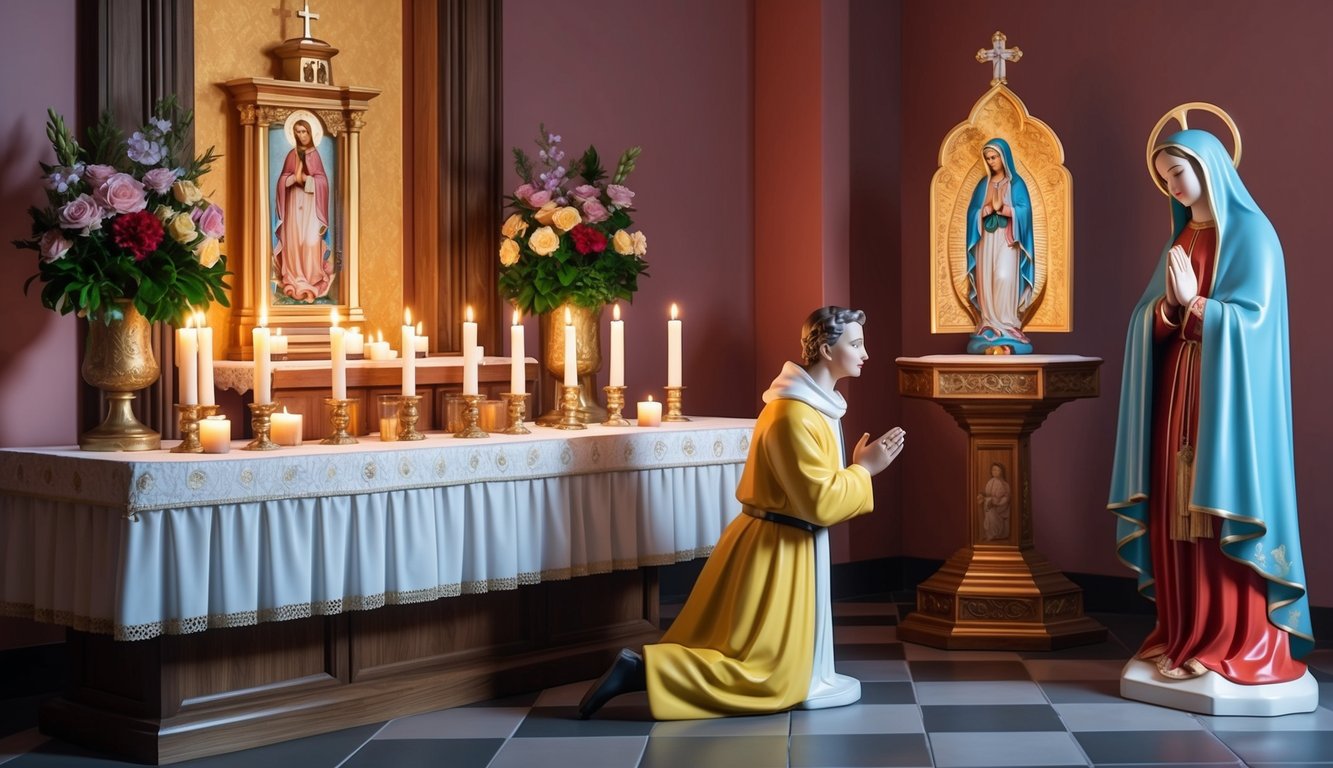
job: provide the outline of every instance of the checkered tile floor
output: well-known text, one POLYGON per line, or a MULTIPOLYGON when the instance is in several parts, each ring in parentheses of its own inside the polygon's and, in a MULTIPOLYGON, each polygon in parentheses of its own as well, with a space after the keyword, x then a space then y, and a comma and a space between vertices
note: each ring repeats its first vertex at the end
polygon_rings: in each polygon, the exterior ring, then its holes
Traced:
MULTIPOLYGON (((862 680, 864 698, 856 705, 837 709, 695 722, 652 722, 642 693, 619 697, 588 722, 573 717, 587 681, 502 700, 420 715, 179 765, 212 768, 409 768, 443 766, 454 768, 732 768, 869 766, 1247 766, 1269 768, 1333 764, 1333 650, 1316 651, 1308 660, 1320 682, 1323 706, 1311 714, 1272 718, 1211 718, 1123 700, 1117 695, 1119 669, 1150 627, 1150 616, 1096 615, 1112 632, 1106 644, 1051 652, 948 652, 897 641, 898 604, 890 602, 845 602, 834 606, 837 668, 862 680)), ((31 726, 39 697, 0 701, 0 763, 6 768, 104 768, 126 765, 41 736, 31 726)))

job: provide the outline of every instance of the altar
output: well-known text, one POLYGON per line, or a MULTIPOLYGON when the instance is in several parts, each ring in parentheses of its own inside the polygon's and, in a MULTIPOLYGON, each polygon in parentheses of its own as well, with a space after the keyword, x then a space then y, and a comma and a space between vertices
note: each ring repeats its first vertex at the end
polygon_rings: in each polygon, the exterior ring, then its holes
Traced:
POLYGON ((351 446, 309 445, 268 453, 233 450, 228 454, 88 453, 69 448, 0 450, 0 613, 68 626, 72 668, 67 691, 41 711, 41 729, 52 735, 136 760, 170 763, 593 677, 619 647, 657 639, 656 566, 706 556, 739 506, 733 495, 749 446, 753 420, 706 418, 654 428, 592 426, 578 433, 535 428, 531 435, 464 440, 434 434, 417 443, 363 441, 351 446))

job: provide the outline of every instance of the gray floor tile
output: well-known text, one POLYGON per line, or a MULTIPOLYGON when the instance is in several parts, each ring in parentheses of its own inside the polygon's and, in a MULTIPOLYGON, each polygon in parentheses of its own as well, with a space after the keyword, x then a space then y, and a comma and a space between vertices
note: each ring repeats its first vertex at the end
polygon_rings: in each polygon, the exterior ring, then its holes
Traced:
POLYGON ((1204 729, 1203 724, 1190 713, 1135 702, 1124 701, 1116 703, 1081 703, 1055 704, 1054 708, 1067 728, 1072 732, 1095 731, 1187 731, 1204 729))
POLYGON ((1040 682, 1052 680, 1118 680, 1127 661, 1123 658, 1115 660, 1026 660, 1024 663, 1032 678, 1040 682))
POLYGON ((605 707, 589 720, 577 720, 575 707, 534 707, 514 734, 514 738, 646 736, 651 732, 654 723, 647 709, 630 708, 616 709, 605 707))
POLYGON ((1271 762, 1296 762, 1333 764, 1333 732, 1281 731, 1253 732, 1224 731, 1218 730, 1213 733, 1246 763, 1271 762))
POLYGON ((783 712, 770 715, 720 718, 678 721, 664 721, 655 723, 650 734, 652 738, 673 737, 725 737, 748 736, 785 736, 789 734, 792 712, 783 712))
POLYGON ((638 768, 736 768, 741 765, 747 768, 787 768, 788 740, 786 736, 747 736, 740 737, 682 738, 649 738, 638 768))
POLYGON ((501 698, 472 703, 464 706, 468 708, 499 707, 528 707, 534 705, 541 691, 533 691, 501 698))
POLYGON ((907 681, 911 679, 908 669, 907 662, 894 660, 858 661, 851 661, 837 660, 835 664, 837 672, 854 677, 863 682, 878 682, 907 681))
POLYGON ((932 682, 916 683, 914 686, 918 703, 922 705, 975 705, 998 704, 1044 704, 1048 703, 1040 687, 1032 681, 992 681, 975 683, 961 682, 932 682))
POLYGON ((371 740, 346 761, 340 768, 384 768, 389 765, 395 768, 438 768, 446 765, 450 768, 486 768, 504 743, 505 739, 426 739, 422 740, 404 739, 393 739, 381 741, 371 740))
POLYGON ((1039 766, 1087 765, 1086 757, 1068 732, 1040 732, 1034 733, 1012 732, 1008 733, 931 733, 929 738, 936 766, 940 768, 993 768, 1001 766, 1021 766, 1025 768, 1039 766))
POLYGON ((1052 703, 1110 703, 1127 701, 1119 693, 1120 680, 1094 680, 1092 681, 1048 681, 1040 683, 1040 688, 1052 703))
POLYGON ((913 704, 917 702, 912 684, 908 682, 862 682, 862 696, 858 704, 913 704))
POLYGON ((970 705, 922 706, 922 714, 925 727, 928 732, 1001 732, 1018 731, 1022 732, 1065 731, 1065 726, 1050 705, 1025 705, 1005 704, 1001 705, 970 705))
POLYGON ((528 715, 529 708, 486 707, 482 708, 455 708, 395 719, 376 735, 375 739, 472 739, 509 738, 528 715))
POLYGON ((1238 756, 1211 733, 1205 730, 1193 731, 1082 732, 1073 735, 1094 763, 1148 763, 1203 762, 1235 763, 1238 756))
POLYGON ((999 661, 909 661, 909 668, 914 682, 979 681, 1027 681, 1032 679, 1022 661, 999 661))
POLYGON ((1106 641, 1094 644, 1046 651, 1019 651, 1020 658, 1029 659, 1061 660, 1098 659, 1118 659, 1122 661, 1128 661, 1133 651, 1112 635, 1106 641))
POLYGON ((836 645, 897 643, 897 628, 893 626, 878 625, 874 626, 860 625, 856 626, 835 626, 833 630, 834 641, 836 645))
POLYGON ((1200 715, 1195 716, 1204 726, 1214 731, 1333 731, 1333 711, 1319 707, 1313 713, 1295 714, 1276 717, 1219 717, 1200 715))
POLYGON ((857 704, 852 706, 810 711, 796 711, 792 712, 791 731, 792 735, 923 733, 924 727, 920 708, 913 704, 857 704))
POLYGON ((932 765, 924 734, 854 734, 850 735, 792 735, 790 762, 791 768, 847 768, 868 766, 881 767, 895 766, 928 767, 932 765))
POLYGON ((647 736, 621 736, 617 737, 595 737, 576 739, 546 738, 510 739, 503 745, 487 768, 588 768, 593 765, 602 768, 633 768, 639 764, 647 741, 647 736))
POLYGON ((993 651, 949 650, 911 643, 903 643, 906 657, 909 661, 1008 661, 1018 662, 1022 659, 1017 652, 1009 651, 993 651))
MULTIPOLYGON (((1182 762, 1162 763, 1095 763, 1096 768, 1265 768, 1261 765, 1247 766, 1237 761, 1225 763, 1197 763, 1193 762, 1187 763, 1182 762)), ((1310 764, 1306 764, 1301 768, 1311 768, 1310 764)))

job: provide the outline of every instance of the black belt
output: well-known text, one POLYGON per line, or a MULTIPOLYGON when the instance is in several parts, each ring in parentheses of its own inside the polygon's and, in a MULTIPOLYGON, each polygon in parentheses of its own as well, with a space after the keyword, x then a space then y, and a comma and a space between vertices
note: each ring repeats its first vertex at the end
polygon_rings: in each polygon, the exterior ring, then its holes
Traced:
POLYGON ((798 518, 769 511, 762 512, 755 510, 751 515, 764 520, 796 528, 810 533, 814 533, 825 528, 798 518))

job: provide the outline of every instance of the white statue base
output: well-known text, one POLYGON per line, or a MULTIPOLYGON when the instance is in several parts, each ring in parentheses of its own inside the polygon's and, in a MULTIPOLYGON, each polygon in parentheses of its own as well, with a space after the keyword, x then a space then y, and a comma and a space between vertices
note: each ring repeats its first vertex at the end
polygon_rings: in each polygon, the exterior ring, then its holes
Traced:
POLYGON ((1169 708, 1216 716, 1262 716, 1267 717, 1310 712, 1318 707, 1319 685, 1308 669, 1301 678, 1290 682, 1261 685, 1244 685, 1235 683, 1212 671, 1197 677, 1185 679, 1168 679, 1159 674, 1154 663, 1132 658, 1122 671, 1120 691, 1122 697, 1169 708))

